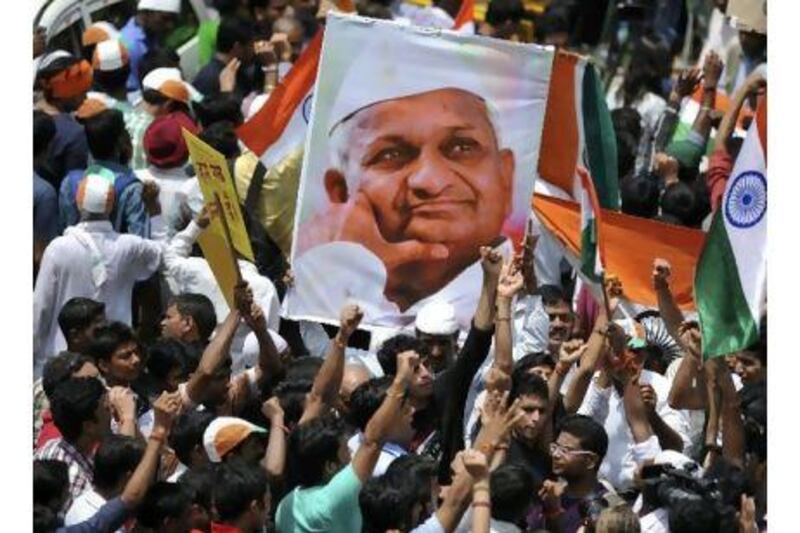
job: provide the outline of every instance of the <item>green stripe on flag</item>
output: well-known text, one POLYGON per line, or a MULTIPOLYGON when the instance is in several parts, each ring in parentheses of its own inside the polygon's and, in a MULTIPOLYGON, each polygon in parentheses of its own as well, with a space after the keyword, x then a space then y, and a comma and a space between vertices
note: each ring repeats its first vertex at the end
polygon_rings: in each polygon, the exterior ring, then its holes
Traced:
POLYGON ((726 355, 748 348, 758 341, 758 325, 751 313, 740 283, 735 257, 726 230, 722 212, 723 208, 719 208, 715 214, 707 238, 706 244, 697 265, 695 280, 695 299, 699 316, 703 343, 703 359, 707 359, 726 355))
POLYGON ((588 157, 588 165, 596 190, 600 206, 607 209, 620 210, 620 201, 618 179, 616 136, 600 83, 593 65, 589 63, 585 66, 582 84, 582 109, 585 144, 588 157))
POLYGON ((582 230, 581 239, 581 261, 580 270, 587 278, 594 282, 601 282, 601 277, 596 275, 595 268, 597 261, 598 246, 597 245, 597 223, 595 219, 591 219, 582 230))

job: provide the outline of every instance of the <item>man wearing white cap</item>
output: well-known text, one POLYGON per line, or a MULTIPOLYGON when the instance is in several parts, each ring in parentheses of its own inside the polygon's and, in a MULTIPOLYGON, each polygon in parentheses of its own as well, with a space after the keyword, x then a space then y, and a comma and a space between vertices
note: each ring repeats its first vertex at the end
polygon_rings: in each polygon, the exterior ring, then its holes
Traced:
POLYGON ((421 308, 416 317, 415 325, 416 337, 428 346, 430 356, 428 361, 432 372, 437 374, 449 367, 452 363, 458 348, 457 344, 459 332, 459 328, 454 307, 449 302, 431 301, 421 308))
POLYGON ((128 80, 127 87, 129 92, 134 92, 140 89, 139 78, 139 65, 145 54, 150 50, 161 45, 163 40, 175 27, 181 8, 181 0, 139 0, 137 12, 121 30, 121 37, 128 49, 130 56, 131 72, 128 80))
MULTIPOLYGON (((383 326, 409 326, 421 307, 433 299, 453 304, 460 329, 466 330, 476 306, 481 276, 478 264, 480 246, 490 246, 507 257, 513 249, 506 235, 514 209, 514 190, 532 184, 517 167, 535 143, 536 129, 529 131, 527 143, 521 141, 519 116, 529 116, 529 124, 539 119, 540 80, 519 73, 538 59, 530 50, 497 50, 470 42, 449 43, 444 36, 442 41, 375 39, 353 56, 346 68, 332 103, 316 105, 313 121, 325 121, 326 141, 312 133, 312 141, 328 142, 328 162, 315 161, 304 168, 304 192, 324 190, 314 213, 298 225, 293 262, 297 291, 290 295, 287 311, 290 316, 333 316, 336 303, 349 296, 364 307, 368 324, 383 326), (498 65, 496 71, 485 75, 457 64, 474 55, 498 65), (325 265, 328 287, 318 290, 321 265, 325 265)), ((397 25, 371 23, 370 29, 399 33, 397 25)), ((334 18, 328 24, 333 29, 346 23, 334 18)))
MULTIPOLYGON (((37 377, 47 359, 67 348, 57 321, 58 314, 65 302, 74 297, 86 297, 105 304, 108 319, 131 324, 131 300, 133 285, 152 276, 160 265, 162 256, 162 243, 127 234, 118 234, 113 228, 109 219, 114 203, 113 175, 99 167, 94 167, 96 173, 89 174, 80 182, 76 199, 81 215, 81 222, 65 230, 64 235, 52 241, 45 250, 34 292, 34 368, 37 377)), ((163 236, 157 187, 147 185, 142 195, 146 210, 151 218, 153 235, 163 236)))

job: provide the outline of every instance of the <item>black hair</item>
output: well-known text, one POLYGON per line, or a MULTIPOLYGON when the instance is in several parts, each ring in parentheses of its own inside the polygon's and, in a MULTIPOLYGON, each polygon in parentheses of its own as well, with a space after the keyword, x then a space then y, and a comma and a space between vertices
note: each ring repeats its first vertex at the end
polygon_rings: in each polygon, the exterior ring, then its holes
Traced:
POLYGON ((145 53, 140 62, 138 74, 140 84, 146 75, 158 68, 180 68, 180 56, 173 50, 166 47, 158 47, 149 50, 145 53))
POLYGON ((182 315, 190 316, 196 323, 201 340, 207 342, 217 326, 217 316, 212 302, 206 295, 194 293, 183 293, 175 296, 170 300, 169 305, 175 305, 179 313, 182 315))
POLYGON ((322 365, 324 360, 318 357, 312 356, 302 356, 296 358, 289 362, 286 374, 286 380, 299 381, 306 380, 313 381, 322 365))
POLYGON ((547 366, 554 370, 555 366, 555 362, 552 356, 547 352, 532 352, 519 359, 514 365, 514 371, 528 372, 533 368, 541 366, 547 366))
POLYGON ((682 221, 673 215, 669 214, 662 214, 653 218, 653 220, 666 224, 674 225, 679 226, 683 226, 682 221))
POLYGON ((69 56, 63 57, 59 57, 50 62, 47 67, 38 69, 36 75, 36 81, 49 79, 59 73, 71 67, 82 60, 70 54, 69 56))
POLYGON ((216 46, 217 51, 223 53, 229 53, 237 43, 247 46, 253 39, 254 32, 252 23, 243 17, 237 16, 222 17, 217 33, 216 46))
POLYGON ((356 3, 356 9, 359 16, 367 17, 377 19, 392 20, 393 18, 391 10, 388 7, 376 2, 368 1, 366 2, 362 2, 356 3))
POLYGON ((509 401, 513 401, 522 396, 534 396, 543 399, 547 401, 549 396, 547 382, 539 376, 528 372, 528 369, 520 368, 516 368, 512 374, 512 384, 509 396, 509 401))
POLYGON ((658 95, 662 94, 661 80, 670 76, 671 56, 669 48, 657 35, 651 34, 644 36, 635 44, 630 65, 626 73, 622 88, 624 105, 629 106, 641 96, 642 92, 648 91, 658 95))
POLYGON ((668 525, 670 533, 703 533, 720 531, 721 519, 719 509, 715 506, 710 504, 704 499, 692 499, 686 498, 677 501, 670 505, 668 513, 668 525))
POLYGON ((377 358, 382 368, 385 375, 395 376, 397 368, 397 355, 406 351, 414 351, 420 355, 420 359, 425 360, 429 355, 429 351, 427 345, 423 342, 415 337, 404 334, 400 334, 387 339, 381 346, 377 353, 377 358))
POLYGON ((535 27, 537 40, 543 41, 546 36, 558 33, 565 33, 570 34, 572 29, 572 23, 569 10, 564 6, 553 3, 547 7, 542 15, 538 19, 535 27))
POLYGON ((235 14, 237 10, 241 3, 241 0, 213 0, 212 4, 214 8, 218 11, 221 16, 226 16, 230 15, 235 14))
POLYGON ((130 342, 138 342, 136 335, 128 325, 120 322, 112 322, 96 329, 94 337, 90 343, 88 349, 88 354, 97 361, 110 359, 115 350, 125 343, 130 342))
POLYGON ((49 398, 52 415, 56 426, 67 441, 73 441, 80 437, 85 422, 94 420, 98 406, 106 392, 104 385, 97 378, 69 378, 57 385, 49 398))
POLYGON ((597 466, 599 466, 606 454, 608 447, 608 436, 603 426, 588 416, 583 415, 573 414, 565 417, 559 422, 558 433, 565 432, 575 437, 579 440, 581 448, 586 451, 594 452, 598 457, 597 466))
POLYGON ((70 331, 74 329, 78 330, 87 329, 97 317, 105 313, 105 304, 88 298, 78 297, 73 297, 64 304, 59 312, 57 320, 61 331, 65 339, 69 339, 70 331))
POLYGON ((33 510, 33 533, 53 533, 62 524, 58 517, 57 513, 46 506, 38 503, 34 503, 33 510))
POLYGON ((625 131, 615 131, 615 136, 617 147, 617 153, 618 175, 621 179, 632 176, 635 170, 639 141, 632 133, 625 131))
POLYGON ((405 484, 412 495, 412 504, 417 503, 425 505, 432 501, 432 489, 431 482, 437 475, 437 464, 431 457, 412 454, 406 454, 394 460, 389 466, 383 476, 391 486, 399 486, 405 484))
POLYGON ((646 218, 653 218, 658 214, 659 200, 659 192, 658 185, 656 180, 646 175, 639 176, 630 176, 620 181, 620 186, 621 208, 623 213, 634 216, 646 218))
POLYGON ((681 225, 692 227, 698 226, 698 202, 695 191, 688 185, 683 182, 676 182, 666 187, 661 198, 661 209, 663 214, 674 216, 680 221, 681 225))
POLYGON ((133 472, 144 455, 145 446, 142 440, 122 435, 108 435, 101 443, 94 457, 94 463, 92 483, 96 487, 102 490, 111 490, 125 479, 126 474, 133 472))
POLYGON ((534 500, 537 490, 536 481, 528 468, 521 464, 510 462, 502 465, 492 472, 490 478, 490 487, 492 510, 492 518, 513 523, 517 523, 522 519, 534 500))
POLYGON ((130 75, 130 65, 124 65, 118 69, 103 71, 96 69, 93 70, 93 79, 96 87, 103 92, 110 93, 122 88, 126 86, 127 80, 130 75))
POLYGON ((762 462, 767 459, 767 398, 766 379, 757 382, 745 384, 739 392, 745 437, 745 449, 747 453, 754 454, 757 459, 762 462))
POLYGON ((38 110, 34 110, 33 115, 33 134, 34 138, 33 149, 33 155, 36 157, 45 153, 56 133, 55 123, 52 117, 43 111, 38 110))
POLYGON ((550 306, 557 305, 564 302, 571 310, 572 306, 571 303, 562 288, 557 285, 541 285, 538 290, 542 300, 542 304, 545 306, 550 306))
POLYGON ((612 122, 615 133, 626 132, 632 135, 636 140, 640 139, 642 134, 641 115, 634 107, 621 107, 610 112, 612 122))
POLYGON ((289 439, 287 455, 290 461, 292 475, 297 484, 303 487, 312 487, 323 483, 326 464, 333 462, 338 462, 338 451, 342 440, 345 436, 343 423, 338 419, 330 415, 325 415, 297 426, 292 432, 289 439))
POLYGON ((122 136, 127 134, 124 119, 122 114, 119 110, 113 109, 107 109, 97 114, 85 119, 83 122, 89 148, 94 159, 105 160, 109 160, 115 157, 122 136))
POLYGON ((362 488, 359 494, 359 504, 362 516, 362 533, 383 533, 389 530, 397 530, 406 531, 411 529, 410 518, 410 510, 413 505, 412 496, 405 485, 398 486, 388 482, 385 477, 370 478, 362 488))
POLYGON ((48 506, 62 497, 69 486, 68 465, 64 462, 59 460, 45 459, 33 460, 33 473, 34 503, 48 506))
POLYGON ((211 464, 206 464, 201 467, 191 468, 180 477, 178 483, 184 487, 190 495, 192 503, 197 505, 209 511, 212 509, 213 502, 212 498, 215 481, 215 466, 211 464))
POLYGON ((188 467, 191 467, 191 452, 198 445, 202 446, 204 433, 209 424, 214 420, 215 415, 209 411, 201 411, 192 410, 183 413, 176 419, 168 439, 170 446, 174 451, 180 462, 188 467))
POLYGON ((163 382, 168 376, 169 372, 176 368, 180 368, 182 375, 187 373, 187 361, 188 357, 186 345, 181 341, 174 339, 160 339, 148 348, 147 369, 149 375, 163 382))
POLYGON ((46 396, 50 399, 56 386, 62 382, 70 378, 72 374, 78 371, 87 363, 93 363, 92 359, 86 355, 65 351, 50 359, 45 364, 42 373, 42 386, 46 396))
POLYGON ((392 376, 384 376, 379 378, 374 378, 367 381, 358 386, 351 394, 349 407, 350 409, 349 414, 350 422, 356 427, 364 431, 369 421, 378 410, 386 397, 386 394, 393 381, 392 376))
POLYGON ((275 388, 274 393, 280 403, 281 407, 284 411, 285 423, 290 427, 298 423, 303 413, 305 406, 305 400, 313 385, 313 379, 298 379, 288 380, 288 379, 279 383, 275 388))
POLYGON ((507 22, 518 22, 526 17, 525 9, 521 0, 492 0, 488 5, 485 17, 485 21, 493 26, 498 26, 507 22))
POLYGON ((199 123, 203 128, 207 128, 217 122, 227 121, 232 123, 237 126, 243 122, 243 116, 239 102, 231 94, 220 94, 206 97, 195 105, 195 109, 199 123))
POLYGON ((219 121, 212 124, 205 129, 200 133, 199 138, 218 151, 228 160, 233 159, 239 156, 241 152, 238 143, 238 138, 235 132, 235 127, 233 123, 228 121, 219 121))
POLYGON ((261 502, 267 494, 268 486, 265 472, 260 468, 255 468, 241 461, 234 460, 220 464, 217 468, 213 490, 213 504, 221 522, 229 523, 234 521, 247 511, 253 501, 261 502))
POLYGON ((156 529, 162 526, 167 519, 179 519, 188 509, 191 505, 191 496, 182 484, 159 481, 149 488, 143 501, 137 510, 136 517, 139 524, 152 529, 156 529))

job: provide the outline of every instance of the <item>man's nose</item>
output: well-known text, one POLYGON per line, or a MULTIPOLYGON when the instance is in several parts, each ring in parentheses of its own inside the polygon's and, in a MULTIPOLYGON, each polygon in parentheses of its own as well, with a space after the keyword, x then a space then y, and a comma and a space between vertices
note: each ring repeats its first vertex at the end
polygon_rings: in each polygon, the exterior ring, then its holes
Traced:
POLYGON ((424 199, 432 198, 440 195, 447 187, 451 185, 454 177, 452 171, 438 150, 425 150, 420 154, 419 161, 419 167, 411 175, 408 179, 408 187, 417 198, 424 199))

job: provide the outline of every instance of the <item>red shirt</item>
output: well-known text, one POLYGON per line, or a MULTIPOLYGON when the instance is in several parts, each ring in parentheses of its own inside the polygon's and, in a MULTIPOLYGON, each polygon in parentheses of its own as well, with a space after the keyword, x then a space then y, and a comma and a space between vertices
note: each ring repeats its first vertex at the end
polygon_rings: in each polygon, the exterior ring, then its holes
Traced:
POLYGON ((41 412, 43 424, 38 437, 35 448, 40 449, 48 442, 55 439, 61 438, 62 436, 60 432, 54 423, 51 411, 48 409, 41 412))

